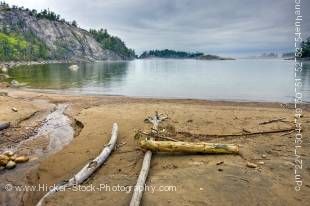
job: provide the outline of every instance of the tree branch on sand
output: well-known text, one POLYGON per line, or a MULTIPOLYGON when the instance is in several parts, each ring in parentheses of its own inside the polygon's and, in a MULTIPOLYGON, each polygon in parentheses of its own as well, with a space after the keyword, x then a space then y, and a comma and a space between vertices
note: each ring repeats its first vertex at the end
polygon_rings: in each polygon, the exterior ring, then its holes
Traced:
POLYGON ((114 122, 112 130, 111 138, 109 142, 104 148, 100 154, 93 160, 87 164, 76 174, 69 180, 65 181, 54 188, 44 195, 37 204, 37 206, 42 206, 46 198, 51 195, 66 188, 81 184, 82 183, 87 179, 104 163, 111 153, 115 147, 117 140, 118 129, 118 125, 114 122))

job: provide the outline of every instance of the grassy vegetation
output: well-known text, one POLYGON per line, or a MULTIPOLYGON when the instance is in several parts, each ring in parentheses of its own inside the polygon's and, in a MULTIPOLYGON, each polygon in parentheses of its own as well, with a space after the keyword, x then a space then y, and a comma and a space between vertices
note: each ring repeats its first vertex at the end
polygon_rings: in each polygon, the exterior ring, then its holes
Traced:
POLYGON ((0 60, 4 61, 15 60, 31 60, 46 59, 47 57, 47 49, 44 44, 39 41, 31 34, 24 34, 29 38, 27 39, 20 35, 15 33, 8 33, 0 32, 0 60))

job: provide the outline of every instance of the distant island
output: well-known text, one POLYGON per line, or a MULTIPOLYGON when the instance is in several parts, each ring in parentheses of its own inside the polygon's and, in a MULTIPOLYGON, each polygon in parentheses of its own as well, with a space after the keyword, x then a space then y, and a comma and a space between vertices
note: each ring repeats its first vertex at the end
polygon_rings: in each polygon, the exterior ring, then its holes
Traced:
POLYGON ((210 60, 236 60, 232 58, 227 58, 209 54, 205 55, 204 53, 199 52, 191 53, 193 52, 178 51, 167 49, 163 49, 165 50, 152 50, 143 52, 139 57, 140 59, 153 58, 163 58, 182 59, 191 59, 210 60))

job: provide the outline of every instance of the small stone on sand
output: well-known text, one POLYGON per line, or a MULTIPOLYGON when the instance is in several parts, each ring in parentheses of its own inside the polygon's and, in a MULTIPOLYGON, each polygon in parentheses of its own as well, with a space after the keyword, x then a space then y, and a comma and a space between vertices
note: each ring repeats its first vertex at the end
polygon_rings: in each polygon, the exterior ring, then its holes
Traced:
POLYGON ((253 163, 247 162, 247 165, 246 166, 250 168, 257 168, 257 165, 253 163))

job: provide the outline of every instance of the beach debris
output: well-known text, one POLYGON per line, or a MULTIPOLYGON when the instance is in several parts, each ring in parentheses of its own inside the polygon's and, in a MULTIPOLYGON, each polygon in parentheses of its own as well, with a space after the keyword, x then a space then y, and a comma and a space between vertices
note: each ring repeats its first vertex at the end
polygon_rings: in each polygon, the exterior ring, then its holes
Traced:
POLYGON ((14 155, 15 153, 14 152, 9 150, 10 151, 7 151, 3 152, 3 155, 7 155, 5 156, 10 157, 14 155))
POLYGON ((10 126, 10 122, 6 122, 2 123, 4 122, 0 122, 0 131, 4 129, 6 129, 10 126))
POLYGON ((6 166, 10 159, 8 156, 2 154, 1 156, 0 154, 0 166, 6 166))
MULTIPOLYGON (((139 131, 135 134, 135 139, 139 139, 143 135, 148 136, 144 139, 139 141, 139 144, 142 149, 146 150, 143 161, 142 166, 135 188, 142 188, 138 190, 134 190, 132 198, 129 206, 139 206, 142 198, 143 193, 143 189, 146 185, 146 181, 150 167, 152 152, 170 152, 194 154, 196 153, 199 154, 205 153, 206 154, 239 154, 239 145, 231 144, 208 143, 206 142, 185 142, 166 137, 159 132, 165 132, 165 130, 160 131, 158 128, 160 123, 169 117, 162 114, 160 114, 156 111, 154 116, 148 117, 144 121, 147 123, 152 123, 153 125, 150 133, 139 131), (155 137, 167 140, 169 141, 159 141, 155 140, 155 137)), ((179 133, 173 129, 173 134, 179 133)), ((225 163, 222 161, 217 164, 219 165, 225 163)), ((218 171, 223 171, 223 169, 219 167, 218 171)))
POLYGON ((9 157, 11 159, 9 160, 15 161, 17 157, 17 155, 15 154, 9 157))
POLYGON ((224 163, 224 161, 220 161, 216 163, 216 165, 220 165, 224 163))
POLYGON ((141 148, 149 150, 156 152, 169 152, 184 153, 193 154, 197 153, 208 154, 237 154, 239 153, 239 149, 238 145, 232 144, 206 143, 208 142, 185 142, 177 141, 179 142, 167 141, 163 141, 145 140, 141 140, 139 144, 141 148))
POLYGON ((29 157, 25 156, 19 156, 15 154, 15 152, 9 150, 7 151, 6 151, 1 154, 0 155, 0 166, 2 166, 6 168, 7 169, 11 169, 15 167, 17 163, 23 163, 29 161, 29 157))
MULTIPOLYGON (((248 136, 255 135, 266 134, 281 133, 286 132, 295 131, 295 127, 291 127, 289 128, 278 129, 263 131, 251 132, 247 133, 231 134, 195 134, 196 136, 205 137, 215 137, 220 138, 231 137, 248 136)), ((187 132, 181 131, 176 132, 179 134, 186 135, 188 135, 193 136, 193 135, 187 132)))
POLYGON ((10 109, 15 112, 18 112, 17 108, 13 107, 10 109))
POLYGON ((140 137, 144 135, 148 137, 150 137, 162 139, 168 140, 176 142, 179 141, 173 138, 162 135, 161 135, 158 133, 154 133, 150 132, 150 133, 139 130, 138 130, 135 135, 135 139, 139 139, 140 137))
POLYGON ((253 163, 249 162, 247 162, 246 166, 250 168, 257 168, 257 165, 253 163))
POLYGON ((219 168, 218 171, 222 172, 224 170, 221 168, 219 168))
POLYGON ((6 92, 1 91, 0 94, 0 96, 8 96, 8 93, 6 92))
POLYGON ((66 188, 78 185, 82 183, 92 175, 107 159, 116 146, 118 131, 118 125, 114 122, 112 129, 111 138, 108 144, 106 145, 98 156, 87 164, 76 174, 70 179, 68 181, 64 181, 56 186, 42 197, 37 204, 37 206, 42 206, 46 198, 51 195, 66 188))
POLYGON ((69 68, 71 71, 77 71, 79 68, 79 66, 77 65, 70 65, 69 68))
POLYGON ((23 156, 17 156, 19 157, 15 157, 14 160, 16 163, 24 163, 28 161, 29 161, 29 157, 23 156))
POLYGON ((14 161, 10 160, 9 161, 6 166, 6 169, 13 169, 16 165, 16 163, 14 161))
POLYGON ((283 122, 283 120, 287 119, 285 118, 276 118, 278 119, 267 120, 269 121, 260 122, 259 125, 263 125, 272 123, 280 121, 283 122))
MULTIPOLYGON (((151 158, 152 156, 152 152, 151 150, 147 150, 144 156, 143 162, 142 165, 135 188, 144 188, 146 184, 146 181, 150 167, 151 158)), ((161 114, 160 114, 156 111, 155 110, 155 114, 156 115, 147 117, 144 121, 146 123, 150 123, 153 125, 151 131, 152 134, 158 134, 158 127, 161 122, 166 120, 167 118, 168 120, 168 116, 161 114)), ((143 189, 138 189, 140 190, 134 190, 132 198, 130 202, 130 206, 139 206, 142 198, 143 193, 143 189)), ((154 139, 151 135, 150 139, 152 140, 154 139)))
POLYGON ((260 162, 257 162, 257 164, 262 165, 266 164, 262 161, 258 161, 260 162))

